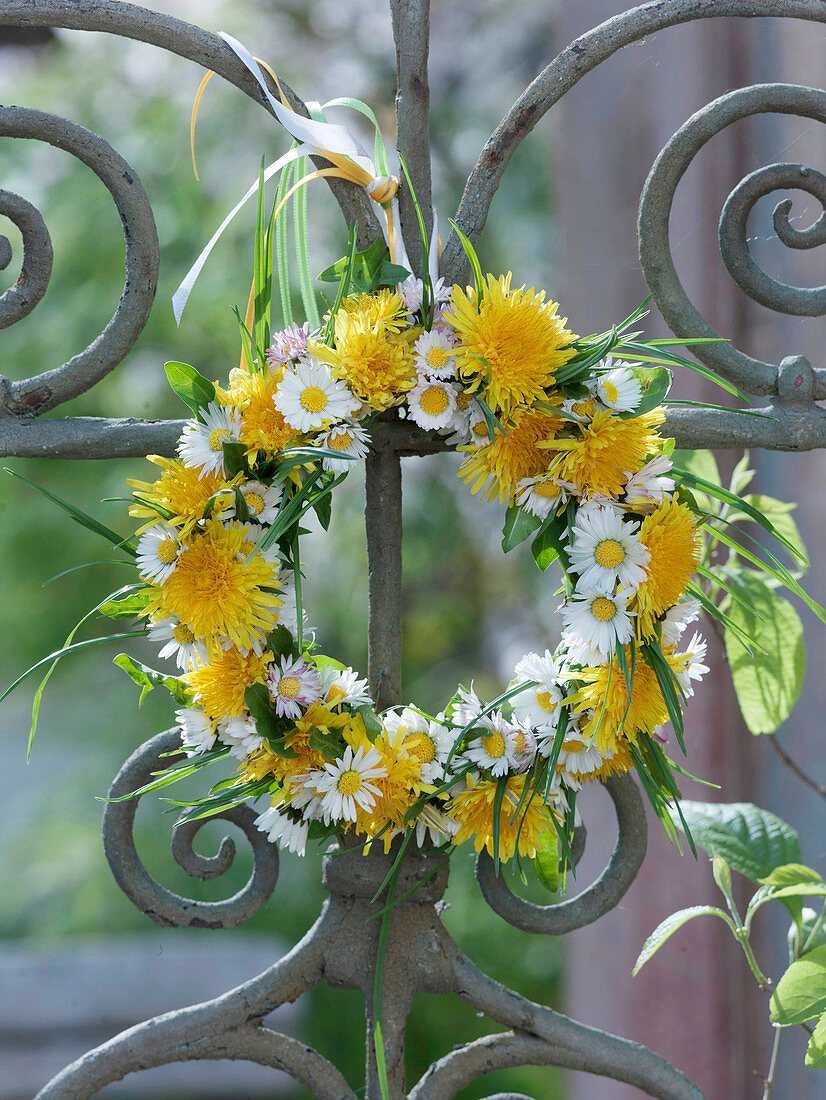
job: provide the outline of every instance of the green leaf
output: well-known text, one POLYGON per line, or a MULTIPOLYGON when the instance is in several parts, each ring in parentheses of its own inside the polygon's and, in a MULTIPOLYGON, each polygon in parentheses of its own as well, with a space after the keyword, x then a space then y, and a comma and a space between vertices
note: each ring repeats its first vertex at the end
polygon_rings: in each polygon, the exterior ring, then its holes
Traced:
POLYGON ((646 940, 633 968, 632 975, 636 976, 643 966, 677 930, 693 918, 704 915, 713 915, 721 918, 733 929, 733 925, 730 919, 722 909, 708 905, 701 905, 687 908, 670 915, 656 928, 646 940))
POLYGON ((271 741, 276 741, 283 735, 283 730, 279 724, 275 710, 266 685, 257 683, 246 688, 244 695, 246 704, 256 724, 259 734, 271 741))
POLYGON ((556 829, 552 827, 541 836, 533 862, 538 881, 550 892, 558 892, 560 883, 559 878, 559 840, 556 829))
POLYGON ((325 730, 314 727, 311 731, 308 744, 310 748, 323 754, 326 759, 334 760, 340 757, 344 750, 342 739, 338 732, 325 730))
POLYGON ((362 704, 356 711, 362 718, 364 722, 367 735, 372 742, 381 734, 383 728, 381 720, 373 707, 369 704, 362 704))
POLYGON ((567 570, 569 565, 567 533, 568 529, 568 519, 565 511, 558 515, 546 517, 531 545, 531 551, 538 568, 544 572, 558 558, 563 569, 567 570))
MULTIPOLYGON (((380 270, 383 263, 389 259, 389 250, 383 238, 379 236, 363 251, 354 253, 352 267, 352 277, 360 279, 365 285, 369 285, 380 270)), ((346 255, 322 271, 317 277, 321 282, 339 283, 346 273, 350 262, 350 257, 346 255)))
POLYGON ((515 506, 511 506, 507 509, 502 537, 502 546, 503 552, 507 553, 529 537, 543 523, 540 519, 526 512, 515 506))
POLYGON ((99 606, 99 610, 101 614, 111 618, 129 618, 139 616, 145 609, 150 598, 148 588, 138 592, 132 592, 119 599, 108 600, 99 606))
POLYGON ((180 679, 155 670, 135 660, 126 653, 120 653, 113 660, 114 664, 124 670, 137 685, 141 688, 141 692, 138 705, 141 706, 146 696, 159 685, 165 687, 179 704, 185 706, 189 706, 189 700, 185 688, 180 679))
POLYGON ((800 863, 801 851, 797 832, 777 816, 750 803, 708 803, 683 800, 681 804, 682 813, 698 846, 709 854, 722 856, 730 866, 756 884, 760 883, 776 869, 785 864, 800 863))
MULTIPOLYGON (((267 649, 273 653, 275 662, 279 661, 283 656, 298 657, 298 652, 294 636, 285 625, 279 623, 267 637, 267 649)), ((264 685, 258 685, 265 690, 264 685)))
POLYGON ((651 411, 663 403, 667 396, 673 383, 673 374, 667 367, 637 368, 632 368, 632 372, 644 387, 638 407, 628 412, 619 413, 620 418, 626 419, 640 416, 651 411))
POLYGON ((313 503, 312 507, 318 518, 320 525, 325 531, 329 529, 332 511, 332 496, 328 495, 313 503))
POLYGON ((780 979, 770 1001, 770 1021, 778 1026, 785 1027, 807 1022, 820 1016, 826 1009, 826 947, 819 947, 792 963, 780 979))
POLYGON ((730 585, 742 598, 730 604, 727 612, 729 620, 755 642, 761 651, 749 653, 730 628, 725 629, 725 647, 739 704, 746 724, 752 734, 771 734, 787 719, 799 698, 805 677, 806 652, 802 622, 796 610, 789 601, 777 595, 754 571, 743 569, 730 585))
POLYGON ((450 225, 457 234, 468 259, 473 275, 478 298, 480 303, 484 292, 484 281, 479 260, 473 245, 465 234, 453 220, 449 219, 450 225))
MULTIPOLYGON (((699 478, 718 485, 721 479, 717 462, 712 452, 708 450, 692 450, 674 449, 672 456, 672 460, 675 465, 699 478)), ((708 511, 715 512, 719 509, 710 496, 700 492, 696 492, 696 498, 701 507, 708 511)))
POLYGON ((809 1041, 805 1057, 805 1065, 809 1068, 826 1068, 826 1015, 823 1015, 817 1024, 809 1041))
POLYGON ((164 366, 168 381, 172 389, 193 412, 198 418, 201 409, 206 407, 215 400, 216 393, 214 384, 206 379, 191 365, 175 361, 168 361, 164 366))
POLYGON ((823 883, 822 876, 816 871, 800 863, 789 863, 777 867, 767 876, 760 880, 762 885, 782 887, 808 883, 823 883))
POLYGON ((242 472, 249 476, 249 470, 247 460, 247 446, 241 441, 228 441, 222 443, 223 461, 227 477, 231 479, 242 472))

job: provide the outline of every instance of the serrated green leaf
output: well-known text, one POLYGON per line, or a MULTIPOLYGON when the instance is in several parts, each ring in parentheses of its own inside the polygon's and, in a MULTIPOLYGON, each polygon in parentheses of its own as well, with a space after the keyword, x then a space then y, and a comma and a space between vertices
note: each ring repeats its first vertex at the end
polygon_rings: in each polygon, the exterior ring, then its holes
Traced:
POLYGON ((212 382, 205 378, 191 365, 175 361, 166 362, 164 367, 170 387, 193 412, 198 417, 202 408, 206 408, 210 403, 214 401, 216 396, 215 387, 212 382))
POLYGON ((276 713, 266 685, 258 683, 247 687, 244 694, 246 705, 255 721, 259 735, 275 740, 283 733, 276 720, 276 713))
POLYGON ((567 570, 569 566, 568 543, 567 539, 568 525, 567 513, 563 512, 559 515, 546 517, 531 544, 531 551, 535 561, 540 570, 546 571, 555 560, 559 559, 563 569, 567 570))
MULTIPOLYGON (((294 636, 284 624, 278 624, 267 638, 267 649, 273 653, 276 663, 284 656, 297 657, 298 653, 294 636)), ((264 685, 258 685, 265 690, 264 685)))
POLYGON ((373 707, 369 704, 362 704, 356 711, 362 718, 368 738, 372 741, 376 739, 381 733, 383 728, 381 720, 373 707))
MULTIPOLYGON (((798 835, 794 829, 775 815, 750 803, 710 803, 682 800, 681 805, 682 813, 697 845, 710 855, 718 854, 724 858, 729 866, 757 885, 781 865, 800 862, 801 853, 798 835)), ((680 822, 674 817, 674 823, 680 827, 680 822)))
POLYGON ((730 628, 725 629, 725 647, 740 708, 747 726, 754 735, 771 734, 786 720, 800 697, 806 669, 806 652, 802 622, 796 610, 789 601, 779 596, 752 570, 743 569, 730 583, 742 598, 730 604, 727 613, 731 622, 757 644, 759 651, 749 653, 730 628))
POLYGON ((159 686, 166 688, 177 702, 183 706, 189 705, 189 699, 184 686, 179 678, 153 669, 134 659, 125 653, 120 653, 113 660, 114 664, 124 670, 127 674, 141 689, 138 706, 141 706, 147 694, 159 686))
POLYGON ((344 748, 340 733, 314 727, 310 732, 309 741, 309 747, 315 751, 321 752, 327 760, 335 760, 343 754, 344 748))
POLYGON ((785 1027, 807 1022, 820 1016, 826 1009, 826 947, 819 947, 792 963, 780 979, 770 1001, 770 1021, 778 1026, 785 1027))
POLYGON ((722 909, 708 905, 701 905, 687 908, 670 915, 656 928, 646 940, 633 968, 632 975, 636 976, 642 967, 679 928, 696 917, 704 915, 713 915, 721 918, 731 927, 733 927, 730 919, 722 909))
POLYGON ((120 599, 108 600, 99 607, 100 613, 111 618, 126 618, 139 616, 145 609, 150 599, 150 593, 147 589, 141 592, 131 593, 120 599))

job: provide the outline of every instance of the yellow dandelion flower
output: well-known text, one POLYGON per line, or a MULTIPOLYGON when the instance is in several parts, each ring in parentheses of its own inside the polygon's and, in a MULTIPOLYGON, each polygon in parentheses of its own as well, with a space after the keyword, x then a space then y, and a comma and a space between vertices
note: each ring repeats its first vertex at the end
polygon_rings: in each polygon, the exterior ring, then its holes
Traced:
POLYGON ((677 603, 685 591, 697 568, 700 552, 700 541, 695 516, 687 505, 673 499, 666 500, 643 520, 638 536, 640 543, 648 548, 650 555, 646 579, 640 585, 629 604, 629 609, 638 612, 636 617, 638 636, 644 639, 653 634, 658 617, 677 603))
POLYGON ((603 782, 612 776, 624 774, 631 768, 633 761, 629 744, 623 737, 619 737, 612 757, 604 760, 601 767, 578 777, 585 782, 603 782))
POLYGON ((536 477, 547 471, 548 455, 542 444, 552 439, 563 425, 562 417, 537 409, 522 409, 503 423, 505 433, 495 432, 493 441, 482 447, 470 445, 458 449, 469 452, 469 456, 461 466, 458 474, 471 488, 472 493, 481 491, 485 500, 512 503, 518 482, 524 478, 536 477))
POLYGON ((164 583, 154 591, 145 613, 152 615, 161 612, 174 615, 189 625, 195 636, 211 645, 214 640, 226 638, 237 648, 249 649, 272 629, 278 618, 278 609, 284 602, 275 592, 266 590, 278 587, 278 565, 258 555, 247 563, 242 552, 247 534, 247 525, 234 522, 225 524, 210 518, 202 532, 196 532, 179 559, 175 569, 164 583))
POLYGON ((344 299, 340 307, 366 327, 377 329, 382 327, 390 331, 400 331, 407 326, 407 309, 401 296, 388 288, 383 288, 378 291, 370 294, 352 295, 344 299))
POLYGON ((629 478, 641 469, 649 453, 659 451, 662 441, 655 429, 664 422, 664 411, 660 407, 638 417, 623 419, 605 410, 598 410, 589 424, 578 425, 573 436, 552 440, 544 445, 553 452, 548 469, 557 480, 571 482, 582 492, 619 496, 629 478))
POLYGON ((215 720, 240 716, 246 709, 244 690, 253 684, 266 682, 268 662, 272 660, 272 653, 266 653, 259 657, 251 650, 246 657, 237 649, 215 650, 211 664, 195 666, 184 676, 184 680, 192 693, 209 717, 215 720))
MULTIPOLYGON (((570 697, 576 713, 594 711, 583 724, 582 736, 593 740, 600 752, 619 752, 624 739, 634 744, 640 732, 651 733, 668 720, 668 711, 655 673, 637 653, 632 686, 630 706, 625 679, 615 656, 609 664, 587 668, 577 675, 586 683, 570 697)), ((631 648, 625 646, 627 668, 631 667, 631 648)))
POLYGON ((476 291, 453 286, 452 309, 445 315, 460 341, 457 351, 458 373, 474 391, 486 383, 486 400, 491 407, 499 407, 508 416, 517 405, 530 405, 536 400, 545 398, 545 391, 553 382, 557 370, 575 355, 575 349, 568 347, 577 337, 565 327, 568 319, 558 317, 558 303, 545 300, 545 293, 524 287, 511 291, 510 286, 512 275, 500 276, 486 275, 481 305, 476 291))
MULTIPOLYGON (((127 479, 134 490, 134 495, 174 513, 166 522, 181 529, 181 537, 185 537, 203 516, 204 508, 209 498, 222 489, 227 490, 227 501, 234 499, 231 485, 219 475, 188 467, 178 460, 150 454, 149 459, 164 471, 153 484, 135 479, 127 479)), ((145 518, 153 523, 158 522, 158 514, 149 505, 139 500, 129 507, 129 514, 135 517, 145 518)), ((219 516, 221 509, 220 501, 216 506, 215 514, 219 516)))
MULTIPOLYGON (((527 776, 523 774, 509 777, 499 816, 499 857, 504 861, 511 859, 516 849, 517 837, 519 854, 531 858, 535 855, 540 838, 552 825, 550 812, 539 796, 528 799, 516 815, 516 809, 523 791, 527 776)), ((484 846, 492 857, 494 853, 493 841, 494 803, 497 787, 497 781, 476 782, 468 776, 468 790, 455 795, 446 806, 445 813, 459 824, 459 828, 451 841, 457 846, 473 836, 475 849, 478 853, 484 846)))
POLYGON ((370 780, 380 791, 371 812, 366 812, 359 807, 356 820, 356 830, 374 838, 381 832, 385 851, 389 851, 394 831, 412 827, 414 822, 405 824, 403 817, 419 796, 421 764, 418 758, 408 753, 403 730, 397 730, 393 735, 383 732, 371 745, 381 756, 381 765, 388 774, 370 780))
MULTIPOLYGON (((352 722, 350 715, 334 713, 321 702, 317 701, 311 705, 295 723, 294 729, 287 737, 285 743, 288 750, 298 755, 291 757, 279 757, 276 773, 279 777, 288 779, 311 770, 323 768, 326 759, 321 751, 310 747, 310 738, 314 730, 320 730, 324 735, 338 731, 343 737, 345 729, 348 729, 352 722)), ((345 746, 342 742, 342 753, 345 746)))
POLYGON ((256 752, 250 754, 244 761, 239 769, 242 782, 259 781, 269 776, 277 776, 279 765, 283 758, 272 752, 265 742, 256 752))
POLYGON ((290 445, 300 433, 290 426, 273 404, 273 398, 283 374, 283 368, 252 374, 235 367, 230 373, 230 387, 225 393, 226 402, 238 408, 241 413, 241 439, 252 452, 263 451, 269 454, 278 453, 290 445))
POLYGON ((385 295, 365 295, 337 312, 334 323, 335 345, 333 349, 323 344, 311 342, 311 351, 319 359, 329 364, 333 377, 344 379, 355 394, 374 409, 381 410, 402 402, 405 393, 415 384, 416 376, 412 345, 419 331, 412 329, 397 333, 400 322, 399 311, 405 308, 398 295, 386 291, 385 295))

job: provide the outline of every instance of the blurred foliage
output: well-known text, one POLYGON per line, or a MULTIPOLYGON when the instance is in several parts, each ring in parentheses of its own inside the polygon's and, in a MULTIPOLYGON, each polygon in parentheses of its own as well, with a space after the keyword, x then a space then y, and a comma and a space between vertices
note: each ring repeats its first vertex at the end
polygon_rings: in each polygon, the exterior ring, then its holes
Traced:
MULTIPOLYGON (((238 92, 212 84, 200 112, 197 140, 201 184, 193 180, 188 151, 189 112, 200 72, 172 55, 103 36, 63 33, 43 49, 0 50, 0 99, 60 113, 104 135, 137 170, 154 206, 163 263, 156 307, 133 353, 100 386, 55 414, 186 416, 166 387, 161 364, 172 357, 195 363, 208 377, 223 378, 239 354, 231 304, 246 302, 252 210, 227 234, 200 279, 179 331, 168 300, 214 227, 256 174, 262 153, 273 159, 287 147, 271 121, 238 92)), ((99 801, 124 758, 142 741, 171 722, 172 705, 156 691, 138 712, 133 685, 109 664, 118 644, 71 657, 58 670, 46 690, 30 767, 23 766, 35 675, 0 708, 0 757, 8 791, 0 811, 0 936, 36 943, 67 943, 74 936, 148 931, 147 922, 117 889, 104 860, 99 838, 99 801)), ((405 462, 405 696, 428 708, 444 707, 457 682, 474 678, 480 694, 501 690, 522 652, 556 643, 549 631, 554 603, 526 551, 503 558, 499 546, 502 511, 473 499, 456 478, 457 455, 405 462)), ((123 277, 123 243, 115 206, 100 182, 72 157, 37 143, 7 141, 0 146, 0 182, 34 202, 46 216, 55 248, 55 268, 46 300, 30 317, 2 334, 2 372, 16 379, 63 362, 97 336, 115 308, 123 277)), ((84 611, 129 577, 121 565, 96 566, 44 583, 83 562, 109 558, 108 549, 25 485, 3 475, 0 486, 0 605, 3 609, 0 679, 4 686, 30 664, 59 646, 84 611)), ((348 93, 372 102, 389 133, 393 125, 394 65, 388 15, 363 2, 232 3, 212 2, 159 4, 166 11, 250 39, 304 96, 321 99, 348 93)), ((468 169, 488 134, 535 68, 536 21, 509 21, 507 2, 483 30, 476 7, 457 0, 435 16, 433 52, 435 187, 443 217, 455 207, 468 169), (471 47, 462 68, 449 49, 458 24, 471 47), (492 69, 487 58, 495 47, 500 63, 492 69)), ((309 540, 307 604, 324 649, 357 668, 366 668, 366 563, 360 478, 353 474, 339 493, 330 535, 309 540)), ((543 1002, 558 1001, 560 952, 555 942, 507 930, 481 900, 472 876, 472 853, 454 857, 446 924, 463 949, 494 977, 543 1002)), ((530 155, 518 153, 508 178, 512 202, 498 205, 481 253, 493 271, 519 255, 517 278, 552 287, 552 233, 535 232, 549 215, 545 187, 551 153, 535 144, 530 155)), ((143 460, 83 464, 9 460, 8 465, 125 532, 125 504, 99 501, 125 495, 124 478, 151 476, 143 460)), ((304 1035, 357 1085, 363 1078, 363 1017, 360 995, 322 988, 305 999, 304 1035)), ((319 852, 303 860, 285 856, 274 901, 245 927, 293 943, 308 929, 323 902, 319 852)), ((408 1030, 408 1063, 414 1076, 453 1046, 490 1029, 462 1004, 419 997, 408 1030)), ((159 802, 139 808, 136 838, 150 870, 172 889, 203 899, 227 896, 241 885, 250 867, 242 855, 225 879, 205 884, 187 878, 168 856, 170 817, 159 802)), ((332 201, 320 185, 311 197, 316 271, 341 252, 347 235, 332 201)), ((502 1088, 531 1091, 547 1100, 559 1094, 550 1071, 528 1069, 498 1074, 461 1094, 469 1100, 502 1088)), ((206 826, 198 846, 208 852, 223 831, 218 824, 206 826)), ((89 638, 111 629, 99 617, 83 629, 89 638)), ((0 275, 0 292, 18 277, 14 265, 0 275)), ((155 657, 144 644, 129 650, 150 664, 155 657)), ((19 234, 3 226, 19 258, 19 234)))

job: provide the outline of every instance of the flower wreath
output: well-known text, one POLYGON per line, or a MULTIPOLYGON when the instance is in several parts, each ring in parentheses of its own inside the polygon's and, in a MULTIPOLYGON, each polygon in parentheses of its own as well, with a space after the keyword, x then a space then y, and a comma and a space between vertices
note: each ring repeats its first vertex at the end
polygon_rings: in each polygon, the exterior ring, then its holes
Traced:
MULTIPOLYGON (((413 277, 400 237, 395 191, 378 130, 375 157, 370 159, 344 128, 299 117, 271 95, 255 60, 228 37, 299 145, 265 171, 244 198, 258 193, 254 278, 246 319, 239 317, 243 359, 223 387, 186 364, 167 363, 168 380, 194 413, 183 429, 175 458, 149 457, 161 472, 154 482, 132 481, 136 540, 122 540, 94 521, 88 522, 133 556, 139 577, 98 606, 105 616, 132 617, 179 674, 156 671, 122 654, 115 659, 146 692, 161 683, 174 694, 185 762, 163 769, 137 796, 218 762, 235 768, 183 814, 182 820, 204 817, 245 801, 259 802, 258 827, 280 846, 303 855, 307 842, 350 831, 365 842, 430 844, 447 851, 468 840, 498 861, 534 859, 541 877, 568 858, 581 785, 634 769, 667 829, 680 794, 662 729, 669 722, 684 752, 682 707, 707 669, 705 641, 687 629, 703 607, 743 635, 695 583, 706 513, 691 492, 718 496, 781 537, 751 504, 671 463, 673 442, 660 434, 673 365, 683 365, 733 387, 671 349, 691 340, 643 340, 635 327, 646 311, 642 307, 608 333, 577 337, 544 291, 513 285, 512 275, 484 275, 473 248, 459 230, 474 277, 474 286, 446 286, 438 276, 438 236, 422 233, 426 276, 413 277), (367 453, 376 421, 407 417, 465 455, 458 474, 474 493, 506 507, 502 547, 507 552, 528 538, 539 569, 560 562, 563 634, 556 651, 524 655, 503 693, 487 702, 462 685, 437 715, 411 705, 378 713, 363 678, 320 650, 304 613, 300 549, 303 517, 313 509, 327 527, 333 491, 367 453), (315 149, 338 167, 324 170, 364 185, 386 215, 387 235, 359 253, 352 230, 347 255, 319 276, 337 288, 321 319, 307 277, 306 224, 297 221, 302 289, 308 320, 270 329, 280 296, 273 295, 274 263, 283 289, 287 263, 275 226, 286 200, 312 178, 305 155, 315 149), (278 170, 282 174, 271 216, 264 209, 264 181, 278 170)), ((217 233, 174 299, 178 316, 217 233)))

